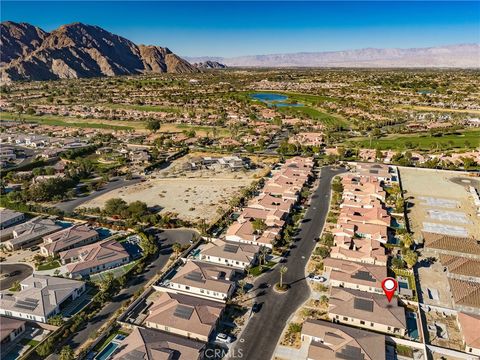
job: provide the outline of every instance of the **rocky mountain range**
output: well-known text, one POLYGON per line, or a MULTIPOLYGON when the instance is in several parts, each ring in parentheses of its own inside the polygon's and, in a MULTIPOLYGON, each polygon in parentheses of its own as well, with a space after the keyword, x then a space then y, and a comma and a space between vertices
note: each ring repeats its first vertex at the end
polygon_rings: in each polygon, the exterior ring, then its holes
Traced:
POLYGON ((480 44, 461 44, 436 47, 401 49, 397 48, 385 49, 365 48, 367 49, 326 52, 310 52, 232 57, 228 58, 220 57, 186 57, 187 60, 194 63, 212 61, 221 63, 231 67, 358 67, 371 68, 375 67, 386 68, 390 67, 401 68, 413 68, 417 67, 424 68, 480 68, 480 44))
POLYGON ((194 63, 192 65, 199 69, 225 69, 228 67, 220 62, 208 60, 204 62, 194 63))
POLYGON ((48 33, 39 28, 29 24, 7 21, 0 24, 0 51, 1 66, 0 71, 2 82, 8 82, 18 80, 44 80, 137 74, 148 73, 187 73, 198 72, 198 69, 166 48, 157 46, 138 45, 127 39, 109 32, 97 26, 87 25, 80 23, 64 25, 48 33))

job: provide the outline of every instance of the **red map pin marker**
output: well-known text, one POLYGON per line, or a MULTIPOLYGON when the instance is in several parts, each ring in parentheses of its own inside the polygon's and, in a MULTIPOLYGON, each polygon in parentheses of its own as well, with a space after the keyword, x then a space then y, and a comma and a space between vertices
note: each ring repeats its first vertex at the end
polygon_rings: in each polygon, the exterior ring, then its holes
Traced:
POLYGON ((388 277, 382 281, 382 287, 389 302, 391 302, 391 300, 398 286, 398 285, 397 281, 394 278, 388 277))

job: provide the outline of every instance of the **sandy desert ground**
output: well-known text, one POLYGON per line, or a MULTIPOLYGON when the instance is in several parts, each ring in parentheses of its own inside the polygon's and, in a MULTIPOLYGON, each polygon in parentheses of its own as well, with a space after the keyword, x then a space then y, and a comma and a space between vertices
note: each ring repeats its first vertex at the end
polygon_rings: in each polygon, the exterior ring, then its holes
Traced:
POLYGON ((227 208, 230 199, 239 193, 241 189, 247 187, 269 169, 265 168, 253 170, 232 171, 218 167, 214 169, 204 169, 192 171, 184 169, 184 164, 192 157, 184 157, 173 162, 168 168, 158 171, 147 177, 145 182, 132 185, 113 190, 83 204, 82 207, 98 207, 102 208, 107 200, 113 198, 123 198, 127 203, 139 200, 144 202, 149 206, 159 206, 162 212, 177 212, 180 218, 191 221, 197 221, 204 218, 208 223, 217 218, 219 210, 227 208))
POLYGON ((411 227, 417 237, 425 225, 424 223, 453 228, 464 228, 469 236, 480 238, 480 217, 476 216, 476 211, 473 200, 468 191, 468 186, 472 185, 479 188, 480 182, 478 178, 468 176, 467 173, 448 171, 439 171, 427 169, 409 168, 401 168, 400 173, 403 189, 407 191, 405 197, 413 204, 408 215, 411 227))

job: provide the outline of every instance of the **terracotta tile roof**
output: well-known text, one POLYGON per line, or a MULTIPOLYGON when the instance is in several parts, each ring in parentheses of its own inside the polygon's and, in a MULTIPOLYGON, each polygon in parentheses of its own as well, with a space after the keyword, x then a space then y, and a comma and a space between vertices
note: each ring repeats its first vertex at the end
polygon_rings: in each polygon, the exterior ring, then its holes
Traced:
POLYGON ((479 333, 480 325, 480 315, 469 314, 461 312, 459 312, 457 318, 458 316, 458 320, 463 336, 464 340, 467 346, 473 348, 480 349, 480 331, 479 333))
POLYGON ((172 359, 185 360, 197 360, 202 358, 202 354, 205 343, 203 342, 171 334, 161 331, 135 327, 133 331, 119 347, 119 352, 112 358, 115 360, 130 360, 134 359, 141 360, 168 360, 172 359))
POLYGON ((330 292, 329 313, 344 316, 351 317, 362 320, 381 324, 402 329, 406 329, 406 320, 404 308, 398 305, 394 299, 390 304, 384 295, 348 289, 336 288, 332 287, 330 292), (370 309, 362 308, 356 305, 361 301, 368 302, 370 309))
POLYGON ((125 258, 129 258, 129 254, 122 245, 115 240, 106 240, 61 252, 59 255, 62 260, 66 261, 70 259, 77 258, 76 262, 69 263, 67 266, 67 271, 73 274, 81 271, 87 269, 118 261, 125 258))
POLYGON ((440 254, 440 260, 442 265, 447 267, 449 273, 480 278, 480 260, 473 259, 469 258, 450 255, 440 254))
POLYGON ((480 256, 480 245, 478 241, 472 238, 464 237, 459 237, 441 234, 438 234, 426 232, 422 232, 425 247, 440 250, 452 251, 453 252, 470 254, 480 256))
POLYGON ((210 290, 215 292, 228 293, 230 289, 234 284, 233 280, 228 280, 233 277, 234 268, 219 265, 190 260, 185 263, 185 265, 179 268, 177 273, 170 280, 171 283, 175 283, 202 289, 210 290))
POLYGON ((2 342, 13 332, 25 325, 26 322, 23 320, 16 319, 3 316, 0 316, 0 342, 2 342))
POLYGON ((386 356, 385 351, 385 336, 380 334, 366 331, 351 327, 318 320, 308 320, 303 324, 302 331, 302 335, 310 336, 317 339, 321 339, 323 342, 313 340, 309 348, 308 359, 317 360, 335 360, 342 358, 360 360, 385 360, 386 356), (351 357, 344 357, 349 354, 351 357))
POLYGON ((77 225, 65 229, 61 231, 56 232, 47 236, 43 237, 44 243, 42 247, 46 249, 49 254, 57 253, 70 247, 74 247, 78 244, 87 241, 98 238, 99 234, 96 231, 85 225, 77 225))
POLYGON ((225 241, 220 239, 216 239, 211 242, 206 244, 200 251, 200 255, 205 256, 212 256, 224 259, 228 259, 233 260, 249 263, 253 260, 261 248, 257 245, 234 242, 225 241))
POLYGON ((156 324, 186 331, 204 336, 208 336, 216 324, 225 306, 225 304, 192 296, 163 292, 153 303, 149 310, 149 314, 145 321, 147 327, 152 325, 147 323, 156 324))
POLYGON ((387 278, 387 270, 386 266, 373 265, 360 263, 338 259, 330 258, 331 257, 324 259, 324 266, 332 269, 329 279, 345 282, 379 288, 381 288, 381 283, 386 276, 387 278))
POLYGON ((456 305, 471 307, 480 308, 480 283, 449 278, 448 280, 453 298, 456 305))

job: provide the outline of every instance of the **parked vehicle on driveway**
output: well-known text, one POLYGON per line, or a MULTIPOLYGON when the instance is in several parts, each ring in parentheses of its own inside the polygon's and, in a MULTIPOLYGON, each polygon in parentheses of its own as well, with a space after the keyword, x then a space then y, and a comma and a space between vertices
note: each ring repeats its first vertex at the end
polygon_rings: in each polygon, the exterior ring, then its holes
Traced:
POLYGON ((226 334, 222 333, 217 334, 215 341, 216 340, 218 342, 228 344, 232 342, 232 338, 226 334))

